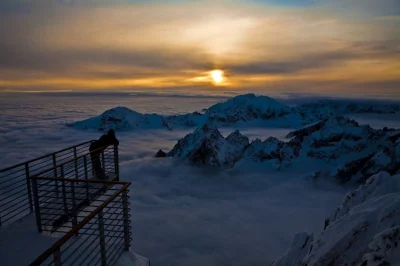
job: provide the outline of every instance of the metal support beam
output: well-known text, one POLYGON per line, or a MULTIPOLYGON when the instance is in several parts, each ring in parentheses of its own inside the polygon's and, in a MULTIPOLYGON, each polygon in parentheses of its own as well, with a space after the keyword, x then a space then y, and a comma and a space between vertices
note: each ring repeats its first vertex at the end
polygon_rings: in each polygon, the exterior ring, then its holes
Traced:
MULTIPOLYGON (((71 209, 72 217, 72 225, 74 228, 77 224, 77 212, 76 207, 75 188, 75 184, 74 182, 70 182, 71 189, 72 205, 72 211, 71 209)), ((76 237, 78 234, 77 232, 76 237)))
POLYGON ((103 174, 106 175, 105 159, 104 150, 104 148, 101 152, 101 163, 103 174))
POLYGON ((103 216, 104 216, 103 210, 101 210, 98 215, 99 231, 100 244, 101 260, 101 265, 103 266, 107 266, 106 249, 105 241, 104 226, 103 216))
POLYGON ((54 261, 54 265, 57 266, 62 266, 61 258, 61 254, 60 249, 59 247, 53 254, 54 261))
POLYGON ((29 202, 30 212, 33 212, 32 194, 31 191, 30 176, 29 167, 29 163, 25 163, 26 182, 28 195, 29 202))
POLYGON ((37 186, 37 181, 36 179, 32 179, 32 187, 33 191, 35 208, 35 212, 36 222, 39 234, 40 233, 42 233, 42 229, 41 218, 39 202, 39 198, 37 186))
POLYGON ((116 177, 116 180, 119 181, 119 158, 118 149, 118 145, 114 145, 114 169, 116 177))
MULTIPOLYGON (((53 168, 54 168, 53 170, 54 178, 58 179, 57 178, 58 174, 57 172, 57 168, 56 155, 54 152, 52 155, 53 168)), ((56 180, 55 183, 56 194, 58 197, 59 193, 58 183, 56 180)))
POLYGON ((125 251, 128 251, 130 246, 130 239, 129 220, 129 213, 128 202, 127 191, 125 188, 122 192, 123 211, 124 223, 124 247, 125 251))
MULTIPOLYGON (((85 180, 88 180, 88 172, 87 161, 87 157, 85 154, 84 159, 84 170, 85 180)), ((86 199, 89 205, 90 200, 89 185, 89 183, 87 182, 85 182, 86 198, 86 199)))
POLYGON ((74 156, 74 160, 75 174, 75 178, 77 179, 79 178, 78 169, 77 153, 77 151, 76 147, 73 148, 74 156))
POLYGON ((63 196, 63 200, 64 212, 67 218, 68 216, 68 212, 67 199, 65 182, 64 171, 64 165, 61 165, 60 171, 61 173, 62 192, 63 196))

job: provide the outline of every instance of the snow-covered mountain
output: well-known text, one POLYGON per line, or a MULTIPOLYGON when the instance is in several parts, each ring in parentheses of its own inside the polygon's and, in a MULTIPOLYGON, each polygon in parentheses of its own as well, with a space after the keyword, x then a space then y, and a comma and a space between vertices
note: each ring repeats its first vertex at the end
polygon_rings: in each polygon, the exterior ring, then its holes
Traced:
POLYGON ((310 118, 313 117, 322 119, 332 115, 358 114, 362 113, 377 114, 392 114, 400 112, 400 103, 373 102, 369 101, 343 100, 320 100, 320 101, 308 103, 301 104, 292 108, 292 110, 310 118))
POLYGON ((80 129, 93 129, 101 131, 105 131, 111 128, 118 130, 124 130, 144 128, 162 128, 171 129, 164 117, 156 114, 142 114, 134 111, 128 108, 122 107, 118 107, 108 110, 100 115, 86 120, 76 122, 66 125, 80 129))
POLYGON ((213 123, 207 123, 200 127, 180 140, 178 142, 171 151, 167 153, 167 157, 177 157, 186 159, 191 162, 197 164, 204 164, 214 166, 225 166, 232 167, 241 156, 246 147, 248 146, 249 142, 248 138, 243 136, 237 131, 234 132, 225 139, 221 134, 213 123))
POLYGON ((297 160, 321 160, 320 164, 326 164, 326 171, 319 171, 313 174, 313 178, 329 177, 341 183, 349 182, 358 183, 363 182, 370 176, 383 170, 393 174, 400 171, 400 132, 393 129, 376 130, 366 125, 359 125, 356 121, 341 117, 332 117, 293 132, 288 133, 289 141, 283 141, 270 137, 263 141, 259 139, 249 142, 248 138, 236 131, 226 138, 221 135, 215 124, 210 122, 197 129, 180 140, 171 151, 167 153, 167 157, 177 157, 196 164, 202 164, 216 166, 233 167, 238 161, 269 162, 276 169, 282 169, 282 167, 290 167, 291 163, 297 160))
POLYGON ((98 116, 69 124, 67 125, 79 129, 93 129, 102 131, 111 128, 118 130, 128 130, 153 128, 158 128, 171 129, 179 127, 197 127, 211 121, 218 125, 231 126, 240 123, 246 123, 254 121, 267 122, 271 125, 278 125, 295 128, 299 127, 335 116, 350 113, 389 113, 400 112, 400 104, 374 104, 361 102, 359 103, 352 103, 341 101, 322 101, 290 107, 266 96, 257 96, 253 94, 243 94, 230 99, 224 102, 218 103, 204 110, 203 113, 195 112, 186 114, 167 116, 156 114, 142 114, 124 107, 117 107, 109 110, 98 116))
POLYGON ((197 127, 211 121, 220 125, 231 125, 240 122, 247 122, 255 120, 272 120, 279 119, 288 125, 302 123, 308 123, 309 121, 301 121, 301 116, 293 114, 290 108, 282 104, 271 98, 264 96, 256 96, 253 94, 245 94, 233 98, 221 103, 216 104, 207 109, 202 113, 196 112, 187 114, 166 116, 155 114, 142 114, 124 107, 117 107, 109 110, 98 116, 81 121, 68 124, 68 126, 80 129, 94 129, 102 131, 111 128, 118 130, 124 130, 154 128, 163 128, 170 129, 178 127, 197 127))
POLYGON ((400 258, 400 175, 390 175, 385 172, 381 172, 368 179, 366 183, 354 191, 348 193, 344 198, 343 202, 331 216, 325 220, 325 229, 317 234, 299 233, 295 236, 289 249, 283 256, 274 262, 272 266, 302 265, 398 265, 400 258))
POLYGON ((205 110, 205 115, 211 118, 212 120, 224 123, 232 124, 241 121, 248 121, 257 119, 268 120, 281 117, 292 112, 289 107, 267 96, 257 96, 253 94, 244 94, 230 99, 225 102, 216 104, 205 110))

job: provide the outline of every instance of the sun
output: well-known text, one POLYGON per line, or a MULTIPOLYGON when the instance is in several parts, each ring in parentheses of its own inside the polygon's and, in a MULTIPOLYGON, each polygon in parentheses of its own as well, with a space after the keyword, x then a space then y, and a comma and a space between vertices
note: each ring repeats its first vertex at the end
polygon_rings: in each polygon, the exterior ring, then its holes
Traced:
POLYGON ((215 84, 221 84, 224 80, 224 75, 223 71, 219 70, 212 70, 210 73, 212 79, 215 84))

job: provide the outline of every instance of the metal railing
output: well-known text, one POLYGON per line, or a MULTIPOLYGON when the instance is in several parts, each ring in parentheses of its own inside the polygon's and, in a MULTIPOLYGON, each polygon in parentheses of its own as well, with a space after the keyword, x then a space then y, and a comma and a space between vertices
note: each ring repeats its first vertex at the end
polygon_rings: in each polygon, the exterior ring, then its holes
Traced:
POLYGON ((128 189, 130 183, 126 182, 91 180, 42 177, 36 176, 32 178, 35 195, 35 206, 39 231, 58 232, 67 232, 64 236, 29 265, 35 266, 44 264, 49 265, 114 265, 124 251, 129 250, 131 240, 130 225, 130 215, 128 189), (55 183, 62 187, 62 193, 57 194, 55 183))
POLYGON ((50 168, 37 173, 36 176, 54 178, 61 177, 71 179, 92 179, 94 178, 98 179, 119 180, 119 170, 118 147, 117 145, 113 145, 80 155, 50 168), (97 169, 97 172, 100 172, 106 176, 99 177, 96 171, 93 160, 98 160, 99 166, 102 169, 97 169))
POLYGON ((71 158, 76 158, 83 154, 87 153, 90 145, 94 141, 87 141, 71 147, 49 154, 9 167, 0 170, 0 226, 13 222, 27 215, 33 211, 32 189, 31 188, 30 177, 39 173, 46 169, 53 169, 55 166, 71 160, 71 158))

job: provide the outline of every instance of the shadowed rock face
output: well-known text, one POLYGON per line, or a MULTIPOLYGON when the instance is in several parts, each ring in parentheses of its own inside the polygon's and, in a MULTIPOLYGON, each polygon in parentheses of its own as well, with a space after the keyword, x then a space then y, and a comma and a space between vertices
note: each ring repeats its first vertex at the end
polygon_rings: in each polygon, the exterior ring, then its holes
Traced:
POLYGON ((156 154, 155 157, 157 158, 161 158, 166 157, 167 153, 166 155, 166 152, 165 152, 160 149, 156 154))
POLYGON ((313 178, 330 177, 341 183, 352 182, 363 182, 370 176, 383 170, 393 174, 399 172, 400 152, 400 132, 392 129, 375 130, 368 126, 363 126, 352 120, 341 117, 332 117, 312 125, 289 133, 290 141, 285 142, 272 137, 265 140, 256 139, 250 143, 248 138, 242 135, 239 131, 235 131, 225 138, 220 133, 213 122, 208 122, 180 140, 166 156, 171 157, 178 157, 195 164, 202 164, 220 167, 233 167, 238 161, 245 160, 256 162, 271 162, 276 169, 290 166, 293 160, 306 158, 321 159, 325 162, 345 157, 333 172, 316 172, 313 178))
POLYGON ((239 131, 236 131, 230 135, 225 139, 220 133, 213 123, 207 123, 193 132, 194 133, 189 134, 179 141, 170 152, 168 152, 167 156, 172 157, 177 157, 185 159, 194 164, 203 164, 213 166, 217 166, 224 167, 222 166, 232 167, 241 156, 244 150, 248 145, 248 138, 241 135, 239 131))

